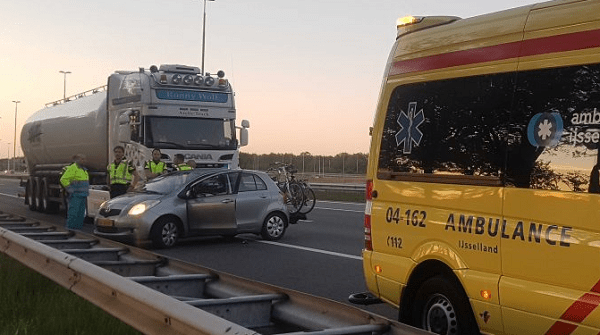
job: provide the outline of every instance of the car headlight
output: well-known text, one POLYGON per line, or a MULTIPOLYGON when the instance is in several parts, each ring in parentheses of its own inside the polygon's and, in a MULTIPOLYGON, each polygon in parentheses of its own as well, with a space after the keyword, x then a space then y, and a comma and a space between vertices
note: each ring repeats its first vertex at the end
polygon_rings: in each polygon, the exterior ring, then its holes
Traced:
POLYGON ((135 205, 128 211, 128 215, 137 216, 135 215, 140 215, 147 211, 149 209, 155 206, 159 203, 160 203, 160 200, 149 200, 145 201, 135 205))

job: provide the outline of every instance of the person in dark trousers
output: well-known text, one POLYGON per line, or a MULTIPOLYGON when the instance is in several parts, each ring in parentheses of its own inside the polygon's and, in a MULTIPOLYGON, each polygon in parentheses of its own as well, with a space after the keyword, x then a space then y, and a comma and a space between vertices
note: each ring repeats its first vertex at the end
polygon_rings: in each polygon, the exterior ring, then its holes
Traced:
POLYGON ((69 229, 82 229, 84 221, 87 197, 89 194, 89 175, 85 166, 86 162, 86 157, 82 154, 75 154, 73 158, 74 163, 66 167, 60 179, 60 183, 65 188, 68 202, 66 228, 69 229))
POLYGON ((134 189, 139 179, 139 176, 136 169, 131 162, 126 159, 124 155, 125 149, 121 146, 116 146, 113 151, 115 157, 114 162, 107 167, 108 175, 108 184, 110 188, 110 197, 113 198, 123 194, 134 189))
POLYGON ((165 162, 161 161, 161 153, 160 149, 154 149, 152 152, 152 160, 148 161, 145 165, 145 175, 147 180, 150 180, 154 178, 167 172, 167 167, 165 162))

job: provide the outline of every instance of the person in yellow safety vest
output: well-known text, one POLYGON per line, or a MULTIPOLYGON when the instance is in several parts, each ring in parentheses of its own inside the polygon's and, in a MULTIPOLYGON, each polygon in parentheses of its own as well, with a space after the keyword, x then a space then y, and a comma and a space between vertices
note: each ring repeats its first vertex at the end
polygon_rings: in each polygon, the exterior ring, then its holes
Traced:
POLYGON ((145 175, 147 180, 150 180, 154 178, 167 172, 167 167, 165 162, 161 161, 161 153, 160 149, 155 148, 152 152, 152 160, 146 162, 145 167, 145 175))
POLYGON ((60 179, 60 183, 65 189, 67 193, 67 202, 68 206, 67 211, 66 229, 81 229, 83 225, 85 214, 87 196, 89 195, 89 175, 85 166, 86 162, 86 157, 82 154, 77 154, 73 156, 74 163, 66 167, 60 179))
POLYGON ((182 154, 175 154, 173 163, 173 167, 175 171, 181 171, 192 170, 192 167, 191 167, 185 163, 184 162, 184 155, 182 154))
POLYGON ((190 169, 195 169, 196 167, 197 166, 195 161, 193 160, 188 160, 186 164, 192 168, 190 169))
POLYGON ((114 162, 107 167, 108 176, 108 184, 110 188, 110 197, 113 198, 123 194, 134 189, 139 179, 139 176, 135 167, 128 161, 124 158, 124 149, 121 145, 114 147, 113 152, 115 157, 114 162))

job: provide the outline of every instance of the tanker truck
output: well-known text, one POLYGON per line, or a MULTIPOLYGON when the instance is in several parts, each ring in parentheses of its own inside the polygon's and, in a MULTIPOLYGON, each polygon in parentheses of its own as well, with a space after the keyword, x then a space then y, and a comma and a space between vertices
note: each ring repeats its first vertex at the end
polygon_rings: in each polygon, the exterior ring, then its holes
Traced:
POLYGON ((94 216, 100 204, 108 198, 106 170, 113 157, 113 148, 118 145, 125 147, 125 155, 136 167, 143 178, 144 163, 151 159, 151 150, 159 148, 167 165, 171 164, 175 154, 183 154, 187 160, 194 160, 197 167, 238 168, 239 147, 247 144, 249 122, 245 119, 238 128, 235 123, 236 112, 232 87, 221 70, 216 74, 202 73, 198 67, 179 65, 153 66, 148 70, 141 68, 137 71, 117 71, 109 76, 107 85, 50 103, 29 118, 21 130, 21 145, 27 162, 29 177, 25 184, 25 202, 31 210, 43 212, 57 212, 63 201, 63 195, 59 183, 60 174, 64 166, 71 164, 73 155, 86 154, 91 187, 87 210, 88 216, 94 216))

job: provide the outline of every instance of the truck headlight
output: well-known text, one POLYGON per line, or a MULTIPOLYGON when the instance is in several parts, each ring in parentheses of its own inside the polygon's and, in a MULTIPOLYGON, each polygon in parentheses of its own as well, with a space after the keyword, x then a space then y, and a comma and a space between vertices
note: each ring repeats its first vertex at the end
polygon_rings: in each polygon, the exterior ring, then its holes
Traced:
POLYGON ((143 214, 144 212, 160 203, 160 200, 149 200, 142 202, 133 206, 128 212, 128 215, 135 216, 143 214))

